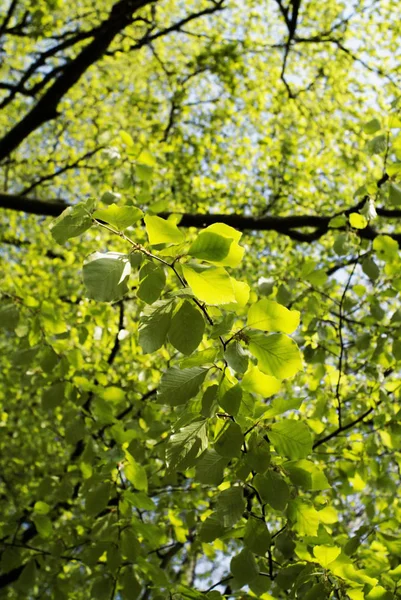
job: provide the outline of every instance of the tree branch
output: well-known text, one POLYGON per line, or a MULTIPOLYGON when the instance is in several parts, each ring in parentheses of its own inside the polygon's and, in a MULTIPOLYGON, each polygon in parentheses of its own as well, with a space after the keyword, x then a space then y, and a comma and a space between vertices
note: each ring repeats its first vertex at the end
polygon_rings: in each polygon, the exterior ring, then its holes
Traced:
POLYGON ((118 33, 131 23, 135 12, 155 0, 120 0, 113 7, 107 20, 102 23, 95 34, 93 40, 72 60, 66 65, 62 73, 47 90, 30 112, 17 123, 0 141, 0 161, 9 156, 11 152, 19 146, 23 140, 44 123, 58 117, 57 108, 60 101, 70 89, 74 86, 89 67, 102 57, 118 33))
MULTIPOLYGON (((312 215, 266 216, 261 218, 236 214, 182 213, 179 225, 185 228, 193 227, 201 229, 217 222, 229 225, 240 231, 275 231, 290 238, 295 241, 310 243, 323 237, 329 230, 329 223, 334 214, 329 216, 312 215), (309 228, 314 231, 299 231, 305 228, 309 228)), ((56 199, 52 201, 44 201, 37 198, 32 198, 0 192, 0 208, 14 210, 38 215, 55 217, 71 205, 61 199, 56 199)), ((384 232, 378 231, 369 225, 364 229, 354 231, 363 239, 373 240, 379 235, 387 235, 401 244, 401 232, 384 232)), ((376 208, 378 216, 388 219, 401 219, 401 210, 397 209, 393 210, 382 208, 376 208)), ((359 205, 336 214, 348 215, 361 207, 359 205)), ((158 213, 163 218, 167 218, 171 213, 158 213)), ((347 227, 337 228, 337 231, 343 230, 347 227)))

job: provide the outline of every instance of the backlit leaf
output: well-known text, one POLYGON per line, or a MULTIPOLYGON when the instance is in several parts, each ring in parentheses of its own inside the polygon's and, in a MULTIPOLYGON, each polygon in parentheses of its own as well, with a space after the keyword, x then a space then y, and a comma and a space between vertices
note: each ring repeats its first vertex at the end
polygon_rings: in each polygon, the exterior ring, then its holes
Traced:
POLYGON ((93 214, 93 218, 106 222, 119 230, 123 230, 132 225, 143 217, 143 212, 137 207, 127 205, 119 206, 117 204, 113 203, 105 209, 98 209, 93 214))
POLYGON ((162 217, 146 215, 144 219, 148 236, 149 242, 151 245, 166 244, 179 244, 186 240, 183 232, 179 230, 174 221, 162 219, 162 217))
POLYGON ((182 266, 184 276, 195 295, 200 300, 211 305, 216 305, 227 304, 236 300, 234 291, 231 279, 225 269, 218 267, 212 267, 197 271, 187 265, 182 266))
POLYGON ((263 299, 249 307, 247 322, 249 327, 266 331, 272 331, 281 332, 289 334, 293 332, 299 326, 300 316, 299 311, 289 310, 283 306, 276 302, 263 299))
POLYGON ((249 350, 258 360, 258 367, 265 373, 278 379, 284 379, 292 377, 302 368, 302 361, 300 352, 295 342, 290 338, 282 334, 274 334, 267 336, 263 334, 252 334, 249 346, 249 350))
POLYGON ((131 266, 127 255, 114 252, 104 253, 96 252, 90 255, 84 264, 83 269, 83 278, 86 289, 87 297, 102 302, 110 302, 119 300, 127 293, 128 289, 127 283, 131 270, 131 266))

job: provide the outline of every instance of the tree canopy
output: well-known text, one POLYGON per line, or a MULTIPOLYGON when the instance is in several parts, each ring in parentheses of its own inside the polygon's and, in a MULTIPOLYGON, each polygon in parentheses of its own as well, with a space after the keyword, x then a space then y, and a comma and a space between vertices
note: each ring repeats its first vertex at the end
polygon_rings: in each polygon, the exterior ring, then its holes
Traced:
POLYGON ((61 0, 11 0, 0 7, 0 373, 0 597, 8 599, 103 600, 217 600, 221 598, 380 600, 400 599, 401 335, 401 226, 401 123, 399 5, 395 0, 186 0, 84 0, 74 3, 61 0))

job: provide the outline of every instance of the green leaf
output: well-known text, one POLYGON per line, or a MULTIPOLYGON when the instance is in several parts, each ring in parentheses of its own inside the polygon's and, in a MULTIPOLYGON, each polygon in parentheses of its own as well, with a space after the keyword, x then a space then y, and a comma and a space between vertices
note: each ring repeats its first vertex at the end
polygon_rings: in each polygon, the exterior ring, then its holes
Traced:
POLYGON ((185 300, 173 317, 168 334, 169 341, 179 351, 184 354, 190 354, 198 347, 202 340, 205 328, 205 322, 202 313, 190 301, 185 300))
POLYGON ((217 399, 219 388, 217 385, 214 384, 208 387, 207 387, 203 395, 202 400, 202 407, 201 412, 202 416, 207 418, 213 416, 214 412, 217 410, 218 406, 217 399))
POLYGON ((294 484, 307 490, 311 490, 315 491, 327 489, 331 487, 321 467, 319 467, 313 463, 304 459, 297 461, 288 462, 283 465, 291 480, 294 484))
POLYGON ((53 532, 52 522, 51 519, 43 514, 33 514, 32 519, 38 532, 40 536, 46 538, 51 536, 53 532))
POLYGON ((62 212, 50 225, 50 231, 55 241, 60 244, 64 244, 68 239, 79 236, 91 227, 93 222, 90 214, 85 204, 81 203, 74 206, 69 207, 62 212))
POLYGON ((276 302, 263 299, 251 306, 248 312, 247 325, 252 328, 267 331, 272 331, 281 332, 289 334, 293 332, 299 326, 300 316, 299 311, 293 310, 289 310, 283 306, 276 302))
POLYGON ((18 324, 19 318, 19 311, 17 307, 12 304, 0 305, 0 327, 10 331, 14 330, 18 324))
POLYGON ((287 419, 271 425, 268 435, 277 453, 292 459, 304 458, 310 454, 312 450, 312 437, 309 429, 304 422, 287 419))
POLYGON ((397 162, 393 163, 388 163, 386 166, 386 170, 389 176, 389 177, 398 176, 400 175, 401 171, 401 162, 397 162))
POLYGON ((251 364, 249 367, 242 380, 242 389, 246 391, 264 396, 264 398, 268 398, 275 394, 280 390, 281 382, 274 377, 263 373, 255 366, 251 364))
POLYGON ((224 470, 230 460, 221 456, 213 449, 209 449, 204 452, 197 463, 196 470, 196 480, 202 483, 217 486, 222 483, 224 475, 224 470))
POLYGON ((395 184, 390 182, 389 187, 389 202, 394 206, 400 207, 401 203, 401 188, 395 184))
POLYGON ((329 564, 335 560, 339 556, 341 552, 341 548, 334 546, 318 545, 313 547, 313 554, 316 558, 318 562, 323 568, 327 568, 329 564))
POLYGON ((313 506, 298 498, 290 502, 288 508, 288 518, 292 521, 294 529, 302 536, 316 536, 317 534, 320 521, 319 514, 313 506))
POLYGON ((218 348, 208 348, 198 352, 194 355, 186 358, 180 361, 180 368, 183 369, 188 368, 194 366, 201 366, 212 365, 214 362, 218 353, 218 348))
POLYGON ((267 502, 273 509, 280 511, 284 511, 290 498, 290 491, 288 486, 284 479, 277 473, 273 471, 268 471, 265 475, 257 474, 253 479, 253 484, 257 490, 263 502, 267 502))
POLYGON ((241 237, 242 233, 227 225, 222 223, 214 223, 205 229, 204 232, 211 232, 227 238, 231 241, 228 254, 222 259, 218 261, 222 266, 237 267, 240 263, 246 250, 238 244, 241 237))
POLYGON ((330 219, 329 224, 329 228, 340 228, 345 227, 346 223, 347 225, 347 220, 345 215, 338 215, 330 219))
POLYGON ((265 373, 278 379, 284 379, 292 377, 302 368, 302 361, 300 352, 295 342, 290 338, 282 334, 274 334, 267 336, 263 334, 252 334, 250 337, 249 351, 258 359, 258 367, 265 373))
POLYGON ((119 230, 123 230, 132 225, 143 217, 143 212, 137 207, 125 205, 126 206, 118 206, 114 203, 104 209, 98 209, 93 214, 93 218, 106 222, 119 230))
POLYGON ((94 516, 102 511, 108 504, 109 499, 112 487, 110 483, 106 482, 98 485, 90 490, 85 497, 85 508, 88 515, 94 516))
POLYGON ((379 120, 380 119, 374 118, 364 124, 363 126, 363 130, 366 134, 370 134, 370 135, 375 133, 381 129, 381 124, 379 120))
POLYGON ((152 304, 158 300, 166 284, 166 275, 163 267, 147 261, 141 269, 139 274, 140 284, 137 291, 137 296, 142 300, 148 304, 152 304))
POLYGON ((102 302, 111 302, 119 300, 127 293, 128 289, 127 283, 131 270, 129 258, 126 254, 122 254, 114 252, 104 253, 96 252, 87 258, 83 267, 83 278, 86 289, 87 297, 102 302))
POLYGON ((223 491, 219 495, 217 502, 217 513, 221 519, 222 523, 225 528, 232 527, 242 516, 245 509, 245 501, 242 487, 237 486, 233 486, 223 491))
POLYGON ((133 532, 131 528, 126 527, 121 531, 120 538, 120 543, 121 553, 123 557, 127 558, 130 562, 135 562, 140 554, 140 544, 138 540, 138 536, 133 532))
POLYGON ((364 273, 368 276, 370 280, 374 282, 378 279, 380 275, 380 271, 374 260, 368 257, 363 260, 362 265, 362 269, 364 273))
POLYGON ((199 538, 201 542, 209 543, 220 537, 224 534, 225 530, 224 526, 218 513, 213 513, 203 522, 199 531, 199 538))
POLYGON ((388 590, 386 590, 383 586, 377 585, 375 587, 371 589, 369 593, 365 596, 366 600, 394 600, 394 596, 393 593, 388 590))
POLYGON ((363 215, 354 212, 349 215, 349 220, 351 227, 355 228, 356 229, 365 229, 368 224, 367 220, 363 215))
POLYGON ((91 588, 90 593, 90 597, 99 600, 108 600, 112 594, 113 588, 113 580, 109 577, 102 576, 95 579, 91 588))
POLYGON ((188 250, 189 255, 202 260, 214 262, 218 262, 227 256, 233 240, 210 231, 204 231, 199 234, 188 250))
POLYGON ((244 437, 242 433, 241 428, 237 423, 230 421, 224 429, 215 443, 214 448, 219 455, 229 458, 239 457, 241 452, 241 448, 244 441, 244 437))
POLYGON ((255 559, 250 549, 244 548, 240 553, 232 558, 230 564, 230 570, 237 583, 241 587, 252 582, 258 576, 259 572, 255 559))
POLYGON ((136 577, 132 567, 128 566, 123 569, 122 574, 119 578, 119 582, 122 588, 122 597, 125 600, 137 600, 140 595, 142 590, 141 586, 136 577))
POLYGON ((50 510, 50 505, 45 502, 41 501, 37 501, 34 505, 34 512, 38 514, 44 515, 48 514, 50 510))
POLYGON ((302 403, 302 398, 296 398, 276 397, 271 403, 269 407, 263 414, 263 419, 268 419, 286 412, 289 410, 299 409, 302 403))
POLYGON ((164 404, 168 404, 172 406, 177 406, 196 396, 206 376, 208 369, 203 367, 194 367, 187 369, 181 369, 177 367, 173 367, 162 375, 157 394, 157 402, 164 404))
POLYGON ((155 303, 151 306, 146 307, 141 314, 139 329, 139 343, 145 353, 150 353, 159 349, 165 342, 170 325, 173 309, 173 303, 170 299, 166 301, 160 301, 155 303))
POLYGON ((251 469, 257 473, 264 473, 269 468, 271 461, 271 456, 268 444, 267 445, 263 438, 263 446, 259 446, 251 447, 249 443, 248 450, 245 457, 246 463, 251 469))
POLYGON ((44 390, 42 397, 42 405, 44 409, 48 410, 52 410, 58 406, 59 406, 65 401, 66 383, 64 382, 55 382, 48 389, 44 390))
POLYGON ((121 199, 121 194, 112 192, 113 191, 107 191, 101 196, 100 201, 107 205, 110 205, 121 199))
POLYGON ((184 470, 193 465, 195 459, 206 450, 208 445, 207 430, 207 421, 202 419, 184 427, 172 435, 168 441, 166 449, 166 459, 169 471, 178 470, 184 470))
POLYGON ((120 131, 120 136, 125 145, 129 147, 134 147, 134 141, 131 135, 127 132, 123 130, 120 131))
POLYGON ((398 243, 389 236, 387 235, 378 235, 373 242, 373 247, 378 257, 386 262, 391 262, 398 257, 398 243))
POLYGON ((382 134, 377 136, 368 142, 365 147, 366 151, 369 155, 375 155, 383 153, 387 150, 387 138, 385 134, 382 134))
POLYGON ((249 550, 255 554, 262 556, 265 556, 271 545, 271 537, 268 529, 265 523, 261 520, 250 517, 245 528, 244 543, 249 550))
POLYGON ((225 351, 224 356, 225 359, 230 368, 234 371, 241 374, 247 370, 248 366, 248 357, 239 342, 234 340, 233 342, 228 345, 225 351))
POLYGON ((227 391, 222 397, 219 402, 221 407, 230 415, 236 416, 239 410, 241 404, 242 396, 242 389, 240 384, 236 384, 227 391))
POLYGON ((185 236, 183 232, 179 230, 175 222, 171 220, 166 220, 156 216, 147 215, 144 219, 149 242, 151 245, 166 244, 179 244, 185 241, 185 236))
POLYGON ((147 475, 145 470, 133 457, 129 452, 126 452, 126 463, 124 467, 124 472, 125 476, 136 489, 140 491, 147 492, 148 488, 148 482, 147 475))
POLYGON ((214 305, 226 304, 231 302, 235 302, 236 299, 231 279, 225 269, 220 267, 211 267, 197 271, 187 265, 182 266, 184 276, 196 297, 207 304, 214 305))

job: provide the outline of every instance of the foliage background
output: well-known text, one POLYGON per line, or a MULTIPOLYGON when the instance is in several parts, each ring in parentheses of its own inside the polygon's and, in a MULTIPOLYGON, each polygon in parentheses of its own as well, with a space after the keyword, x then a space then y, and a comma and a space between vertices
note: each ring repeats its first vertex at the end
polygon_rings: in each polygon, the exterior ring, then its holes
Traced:
MULTIPOLYGON (((33 7, 21 0, 0 8, 0 171, 2 302, 0 306, 1 342, 1 592, 5 598, 202 598, 211 586, 226 596, 273 598, 396 598, 399 575, 399 381, 400 341, 398 223, 400 216, 400 124, 397 105, 400 85, 398 3, 390 1, 327 2, 235 1, 154 2, 121 0, 116 2, 42 0, 33 7), (146 355, 138 341, 139 317, 146 304, 136 296, 139 278, 131 277, 127 296, 109 305, 88 300, 82 280, 82 261, 94 251, 128 252, 127 242, 98 227, 59 246, 50 233, 48 215, 57 216, 65 206, 92 197, 98 199, 109 190, 122 195, 118 203, 138 205, 145 213, 177 213, 191 242, 205 223, 224 222, 243 232, 244 259, 232 274, 252 288, 247 307, 231 309, 237 319, 228 338, 244 324, 248 308, 263 296, 301 313, 301 325, 293 336, 303 353, 304 369, 283 384, 277 397, 291 409, 255 426, 259 446, 273 424, 293 420, 307 425, 315 448, 308 458, 327 479, 329 488, 312 489, 286 472, 286 459, 273 445, 269 474, 277 472, 290 487, 292 506, 302 507, 297 518, 290 508, 276 509, 259 497, 246 470, 246 452, 231 460, 222 478, 197 474, 195 464, 172 473, 166 469, 166 447, 172 432, 200 415, 196 402, 175 408, 154 398, 163 372, 183 359, 170 344, 146 355), (267 552, 256 556, 261 573, 251 581, 231 578, 229 561, 244 549, 244 529, 251 513, 265 516, 272 538, 267 552), (199 534, 209 510, 216 511, 225 487, 244 493, 233 510, 238 519, 228 531, 209 541, 199 534), (378 217, 362 227, 348 215, 362 211, 368 197, 374 202, 378 217), (331 565, 315 548, 340 548, 344 563, 331 565), (123 475, 130 463, 134 473, 123 475)), ((208 436, 211 445, 227 419, 212 417, 208 436)), ((135 241, 149 247, 146 229, 140 222, 135 228, 135 241)), ((218 345, 209 326, 199 350, 218 345)), ((169 276, 162 297, 179 288, 175 279, 169 276)), ((244 572, 252 571, 241 554, 244 572)))

